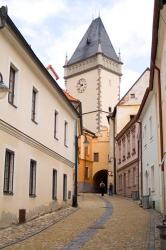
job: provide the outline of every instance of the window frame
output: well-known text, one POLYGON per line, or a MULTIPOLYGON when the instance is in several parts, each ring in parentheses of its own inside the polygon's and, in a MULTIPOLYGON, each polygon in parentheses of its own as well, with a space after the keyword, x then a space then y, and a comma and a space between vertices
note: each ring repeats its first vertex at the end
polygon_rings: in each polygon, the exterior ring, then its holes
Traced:
POLYGON ((36 161, 32 159, 30 159, 30 166, 29 181, 29 197, 36 197, 36 173, 37 165, 37 161, 36 161))
POLYGON ((37 118, 36 120, 37 116, 37 99, 38 91, 34 86, 32 89, 32 102, 31 107, 32 105, 31 110, 31 119, 36 125, 37 123, 37 118))
POLYGON ((93 161, 95 162, 99 162, 99 152, 94 152, 93 155, 93 161))
POLYGON ((54 137, 57 141, 58 139, 58 114, 59 114, 57 110, 55 110, 54 113, 54 137))
POLYGON ((16 79, 17 69, 12 65, 10 65, 9 78, 9 88, 8 99, 8 103, 16 108, 15 101, 15 95, 16 83, 16 79), (12 78, 12 74, 13 72, 13 76, 12 78))
POLYGON ((6 149, 5 154, 5 159, 4 176, 3 193, 7 195, 13 195, 13 188, 14 172, 14 164, 15 156, 15 152, 9 149, 6 149), (7 154, 11 155, 10 156, 8 170, 7 167, 7 154), (7 170, 7 178, 5 177, 6 173, 6 168, 7 170), (12 160, 11 158, 12 156, 12 160))
POLYGON ((57 170, 55 169, 53 169, 52 176, 52 200, 57 200, 57 170))

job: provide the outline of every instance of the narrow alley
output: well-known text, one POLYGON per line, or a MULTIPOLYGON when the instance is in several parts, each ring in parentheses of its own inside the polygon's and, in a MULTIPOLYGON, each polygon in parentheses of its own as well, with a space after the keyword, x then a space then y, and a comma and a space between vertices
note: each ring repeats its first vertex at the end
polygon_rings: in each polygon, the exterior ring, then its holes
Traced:
POLYGON ((13 250, 27 250, 32 249, 48 250, 55 249, 67 250, 85 249, 99 249, 104 250, 108 249, 119 250, 146 250, 159 249, 159 239, 155 228, 157 223, 160 218, 158 213, 151 210, 146 210, 139 207, 138 203, 131 200, 115 196, 111 197, 105 195, 103 199, 100 195, 91 194, 81 194, 79 197, 79 209, 71 208, 63 209, 57 212, 38 218, 36 222, 32 221, 25 224, 13 227, 0 231, 0 249, 13 250), (59 216, 55 221, 55 214, 59 216), (38 228, 43 224, 45 228, 38 228), (29 224, 29 232, 26 224, 29 224))

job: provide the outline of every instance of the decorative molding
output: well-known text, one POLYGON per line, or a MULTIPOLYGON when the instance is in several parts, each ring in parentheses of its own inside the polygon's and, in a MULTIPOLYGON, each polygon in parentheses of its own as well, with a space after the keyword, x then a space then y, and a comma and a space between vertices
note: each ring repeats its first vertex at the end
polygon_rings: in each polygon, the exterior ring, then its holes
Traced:
POLYGON ((5 132, 9 134, 27 144, 48 155, 55 159, 64 163, 73 168, 74 167, 74 163, 64 157, 51 149, 47 147, 38 141, 22 132, 11 125, 0 119, 0 129, 5 132))
POLYGON ((117 172, 119 172, 123 170, 128 167, 134 163, 138 162, 138 158, 134 159, 133 161, 129 162, 125 165, 117 169, 117 172))

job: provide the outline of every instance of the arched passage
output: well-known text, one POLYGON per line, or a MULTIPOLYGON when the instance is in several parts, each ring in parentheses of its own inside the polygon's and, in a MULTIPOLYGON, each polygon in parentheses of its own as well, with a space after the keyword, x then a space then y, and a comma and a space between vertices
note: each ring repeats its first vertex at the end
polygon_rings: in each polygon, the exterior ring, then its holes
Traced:
POLYGON ((107 172, 109 171, 105 170, 101 170, 97 172, 96 173, 93 178, 94 188, 94 192, 98 193, 100 192, 100 188, 99 186, 101 181, 102 181, 104 182, 106 187, 106 192, 107 190, 107 172))

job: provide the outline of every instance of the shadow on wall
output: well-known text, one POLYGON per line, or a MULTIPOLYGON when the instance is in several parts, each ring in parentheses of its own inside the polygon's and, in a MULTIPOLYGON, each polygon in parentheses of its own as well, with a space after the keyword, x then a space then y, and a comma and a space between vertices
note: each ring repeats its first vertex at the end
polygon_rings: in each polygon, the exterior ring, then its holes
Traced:
POLYGON ((95 174, 93 178, 94 188, 94 192, 96 193, 100 193, 100 183, 102 180, 105 184, 106 189, 105 192, 107 192, 107 172, 109 171, 105 170, 101 170, 99 171, 95 174))

